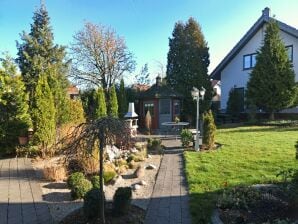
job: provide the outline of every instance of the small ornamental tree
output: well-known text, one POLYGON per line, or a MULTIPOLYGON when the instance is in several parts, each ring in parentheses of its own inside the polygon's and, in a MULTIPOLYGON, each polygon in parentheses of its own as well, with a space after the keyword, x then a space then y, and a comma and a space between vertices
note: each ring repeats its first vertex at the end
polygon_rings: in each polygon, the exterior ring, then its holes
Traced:
POLYGON ((151 132, 152 122, 152 118, 149 110, 148 110, 145 117, 145 126, 147 134, 149 134, 150 136, 151 132))
POLYGON ((118 107, 119 117, 122 118, 123 118, 127 111, 127 105, 128 105, 126 97, 126 93, 124 84, 124 80, 122 79, 120 83, 119 92, 117 99, 118 99, 118 107))
POLYGON ((44 157, 47 155, 52 155, 51 147, 54 142, 55 138, 55 115, 56 111, 55 110, 54 99, 49 86, 47 80, 46 76, 40 75, 36 88, 32 113, 34 129, 35 130, 34 135, 34 139, 35 143, 40 144, 42 157, 44 157))
POLYGON ((114 84, 109 90, 109 116, 116 118, 118 117, 118 105, 116 92, 114 84))
POLYGON ((243 109, 243 103, 241 103, 242 99, 242 97, 239 93, 239 92, 234 89, 236 88, 232 88, 229 93, 229 96, 227 104, 227 113, 230 115, 234 118, 239 118, 239 116, 243 109))
POLYGON ((264 43, 258 52, 256 59, 257 61, 247 85, 247 92, 246 96, 249 101, 270 114, 270 118, 274 120, 274 113, 286 108, 293 106, 295 98, 295 75, 293 70, 293 66, 290 60, 289 60, 285 46, 279 34, 279 28, 277 23, 273 21, 268 23, 265 34, 264 43))
POLYGON ((213 115, 211 110, 208 110, 210 111, 204 113, 203 118, 203 144, 208 148, 206 149, 211 149, 214 147, 215 143, 215 138, 216 126, 215 124, 213 115))
POLYGON ((69 108, 68 121, 70 123, 75 124, 79 124, 85 122, 85 119, 83 106, 81 100, 77 99, 78 100, 74 100, 68 99, 69 108))
POLYGON ((94 116, 95 114, 95 119, 101 118, 107 116, 107 109, 106 105, 105 96, 104 92, 102 88, 98 88, 98 90, 94 92, 95 111, 94 116))

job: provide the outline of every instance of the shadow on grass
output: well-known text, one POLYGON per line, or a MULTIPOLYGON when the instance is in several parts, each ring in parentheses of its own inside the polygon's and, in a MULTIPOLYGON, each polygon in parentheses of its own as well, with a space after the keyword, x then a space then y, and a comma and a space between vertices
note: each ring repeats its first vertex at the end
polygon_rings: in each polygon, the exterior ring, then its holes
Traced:
POLYGON ((240 129, 232 130, 234 129, 227 131, 230 133, 244 133, 261 132, 273 132, 271 131, 280 132, 297 131, 298 131, 298 127, 281 127, 273 126, 269 126, 266 128, 249 128, 249 126, 244 126, 242 127, 247 127, 247 129, 240 129))

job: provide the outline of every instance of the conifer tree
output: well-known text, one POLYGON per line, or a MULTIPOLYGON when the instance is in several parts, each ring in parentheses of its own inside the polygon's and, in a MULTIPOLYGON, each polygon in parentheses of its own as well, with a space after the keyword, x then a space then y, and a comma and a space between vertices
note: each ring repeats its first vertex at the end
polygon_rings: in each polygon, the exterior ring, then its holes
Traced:
POLYGON ((216 126, 215 124, 213 115, 211 110, 208 110, 210 111, 204 113, 203 118, 203 145, 204 143, 207 148, 207 149, 211 149, 214 147, 215 143, 215 138, 216 126))
POLYGON ((196 86, 199 90, 203 86, 206 90, 204 101, 200 101, 200 113, 206 111, 210 106, 213 93, 210 80, 208 76, 209 56, 207 43, 199 25, 193 18, 190 18, 185 25, 181 22, 176 23, 172 35, 169 41, 169 47, 167 67, 167 81, 174 89, 184 96, 184 100, 181 113, 187 117, 192 117, 196 115, 195 103, 192 98, 191 93, 192 88, 196 86))
POLYGON ((288 57, 285 46, 280 37, 278 24, 271 20, 266 27, 264 43, 258 52, 256 59, 257 61, 247 85, 247 99, 261 109, 270 113, 270 118, 274 120, 274 112, 276 112, 294 105, 293 104, 295 99, 295 76, 292 64, 288 57))
POLYGON ((98 88, 98 90, 94 92, 95 96, 94 99, 95 105, 95 109, 94 118, 97 119, 108 116, 107 115, 107 109, 106 105, 105 96, 104 92, 102 88, 98 88))
POLYGON ((122 79, 120 83, 119 92, 117 99, 118 99, 118 110, 120 118, 123 118, 127 111, 127 104, 126 93, 124 84, 124 80, 122 79))
POLYGON ((55 103, 55 107, 57 111, 56 116, 56 123, 60 124, 64 122, 63 116, 65 112, 64 109, 67 105, 66 99, 66 89, 68 85, 68 81, 66 77, 66 74, 68 70, 68 64, 65 60, 65 47, 54 44, 54 38, 50 24, 50 18, 44 4, 34 12, 30 33, 28 34, 24 32, 21 35, 21 43, 17 42, 18 54, 17 61, 21 71, 22 76, 26 86, 26 89, 29 94, 29 100, 30 111, 33 111, 33 104, 36 87, 40 74, 46 75, 47 80, 53 95, 55 103))
POLYGON ((109 116, 116 118, 118 118, 118 108, 117 97, 116 92, 114 84, 109 90, 109 116))
POLYGON ((51 152, 51 147, 54 142, 55 138, 55 110, 54 99, 45 75, 40 75, 38 81, 35 91, 33 113, 32 111, 34 130, 35 130, 34 137, 35 143, 41 144, 41 152, 43 157, 47 155, 51 155, 52 151, 51 152))
POLYGON ((10 57, 6 56, 6 58, 2 62, 2 66, 0 69, 0 148, 2 149, 6 147, 12 149, 17 143, 17 137, 20 136, 27 135, 28 128, 32 126, 31 119, 28 110, 28 95, 25 91, 25 86, 23 82, 21 77, 17 75, 16 66, 13 61, 10 57))
POLYGON ((229 114, 234 118, 239 118, 241 111, 242 113, 243 108, 243 104, 240 102, 243 101, 241 96, 238 91, 237 92, 235 88, 232 88, 229 93, 229 96, 227 104, 227 113, 229 114))

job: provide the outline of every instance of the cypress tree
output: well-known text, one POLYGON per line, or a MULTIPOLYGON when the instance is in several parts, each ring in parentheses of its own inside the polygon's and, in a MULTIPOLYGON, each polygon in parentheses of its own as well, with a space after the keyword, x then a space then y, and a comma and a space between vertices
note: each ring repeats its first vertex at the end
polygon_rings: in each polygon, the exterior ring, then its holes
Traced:
POLYGON ((118 111, 121 119, 122 118, 123 118, 127 111, 127 106, 126 93, 124 84, 124 80, 122 78, 121 80, 119 90, 118 99, 117 97, 118 101, 118 106, 119 104, 118 111))
POLYGON ((65 122, 64 116, 66 112, 64 109, 67 105, 66 99, 66 89, 69 84, 65 74, 68 72, 68 64, 65 60, 65 47, 54 44, 54 38, 50 24, 50 18, 44 4, 34 12, 30 33, 28 34, 24 32, 21 35, 21 43, 17 42, 18 54, 17 62, 21 71, 21 74, 25 83, 26 89, 29 94, 29 101, 30 111, 33 111, 33 105, 36 87, 40 74, 46 75, 47 80, 53 95, 55 103, 55 107, 57 111, 55 121, 59 125, 65 122))
POLYGON ((48 84, 46 76, 40 75, 36 88, 35 92, 34 103, 33 111, 32 112, 34 129, 35 130, 34 137, 35 143, 41 144, 42 155, 43 157, 52 153, 50 148, 54 142, 55 138, 55 110, 54 99, 52 93, 48 84))
POLYGON ((207 148, 208 149, 213 149, 213 148, 215 144, 215 138, 216 126, 215 124, 213 115, 211 110, 208 110, 210 111, 204 113, 203 118, 203 143, 207 148))
POLYGON ((107 116, 107 109, 106 105, 105 96, 104 92, 102 88, 98 88, 98 90, 94 92, 95 96, 94 99, 95 105, 95 109, 94 118, 96 119, 101 118, 107 116))
POLYGON ((169 47, 167 67, 167 79, 169 83, 173 88, 184 96, 184 100, 181 113, 187 117, 193 117, 196 113, 196 105, 191 95, 191 91, 193 87, 197 87, 199 89, 203 86, 206 90, 204 101, 200 101, 200 111, 202 113, 210 108, 213 91, 211 85, 208 75, 209 57, 209 50, 200 26, 193 18, 190 18, 185 25, 181 22, 176 23, 172 35, 169 41, 169 47))
POLYGON ((117 97, 116 92, 114 84, 109 90, 109 116, 116 118, 118 118, 118 108, 117 97))
POLYGON ((288 57, 284 43, 283 43, 279 34, 279 28, 276 22, 270 21, 266 27, 264 43, 258 52, 256 59, 257 61, 247 85, 247 99, 258 107, 270 113, 270 118, 274 120, 274 112, 276 112, 289 107, 293 105, 295 98, 295 76, 292 64, 288 57))

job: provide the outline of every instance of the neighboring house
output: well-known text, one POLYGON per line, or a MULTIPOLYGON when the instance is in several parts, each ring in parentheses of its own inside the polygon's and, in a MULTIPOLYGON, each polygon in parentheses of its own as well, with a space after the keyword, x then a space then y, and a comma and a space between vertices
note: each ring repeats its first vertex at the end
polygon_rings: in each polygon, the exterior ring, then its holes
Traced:
POLYGON ((220 109, 221 93, 221 82, 218 80, 211 80, 211 84, 213 89, 214 94, 215 94, 212 99, 212 108, 216 109, 216 110, 220 109))
POLYGON ((70 85, 72 86, 69 86, 67 90, 67 94, 69 95, 70 99, 71 99, 73 100, 78 98, 79 96, 79 89, 74 85, 70 85))
POLYGON ((147 91, 141 92, 138 98, 139 98, 138 104, 139 110, 138 109, 139 114, 140 126, 144 127, 145 118, 147 111, 149 111, 152 119, 152 129, 158 129, 162 128, 162 122, 169 122, 173 121, 175 117, 180 117, 180 113, 181 103, 182 96, 176 92, 171 88, 165 84, 162 83, 161 78, 159 75, 156 79, 156 83, 150 87, 147 91))
MULTIPOLYGON (((221 81, 221 110, 225 112, 226 108, 230 89, 235 88, 242 96, 243 111, 245 109, 244 102, 244 98, 246 86, 253 68, 256 62, 256 53, 260 48, 262 46, 266 28, 266 24, 270 19, 277 21, 280 31, 280 35, 287 49, 288 55, 293 64, 293 68, 296 75, 295 80, 297 83, 298 79, 298 30, 271 17, 270 16, 270 8, 266 8, 262 11, 262 15, 228 54, 220 63, 211 74, 212 79, 221 81)), ((286 112, 298 113, 298 108, 294 108, 283 111, 286 112)))

